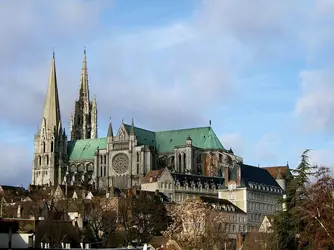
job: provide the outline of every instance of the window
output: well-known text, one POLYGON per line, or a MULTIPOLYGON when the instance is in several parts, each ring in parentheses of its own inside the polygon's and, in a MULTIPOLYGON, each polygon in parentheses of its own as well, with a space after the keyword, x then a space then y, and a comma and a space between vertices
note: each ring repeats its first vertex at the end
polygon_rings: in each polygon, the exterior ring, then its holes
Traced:
POLYGON ((107 175, 106 170, 106 166, 104 166, 104 176, 106 176, 107 175))
POLYGON ((140 159, 140 154, 141 153, 137 152, 137 163, 139 163, 140 159))
POLYGON ((106 164, 106 155, 104 155, 104 164, 106 164))
POLYGON ((51 152, 53 152, 54 148, 54 144, 52 140, 51 142, 51 152))
POLYGON ((38 156, 38 165, 41 166, 41 156, 38 156))
POLYGON ((138 175, 140 171, 139 170, 139 163, 137 163, 137 173, 138 175))
POLYGON ((100 155, 100 163, 103 164, 103 157, 104 156, 100 155))
POLYGON ((42 145, 43 153, 45 153, 46 149, 45 142, 43 140, 42 145))
POLYGON ((48 167, 49 163, 49 157, 50 156, 46 155, 46 164, 48 167))

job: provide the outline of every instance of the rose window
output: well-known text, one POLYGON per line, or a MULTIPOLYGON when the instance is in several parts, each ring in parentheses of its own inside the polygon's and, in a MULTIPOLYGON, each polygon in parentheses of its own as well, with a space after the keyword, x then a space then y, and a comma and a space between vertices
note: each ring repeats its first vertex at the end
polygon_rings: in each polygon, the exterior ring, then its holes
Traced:
POLYGON ((113 167, 114 171, 118 174, 122 174, 126 173, 129 167, 129 159, 127 155, 123 153, 118 153, 120 154, 117 154, 113 157, 112 162, 113 167))

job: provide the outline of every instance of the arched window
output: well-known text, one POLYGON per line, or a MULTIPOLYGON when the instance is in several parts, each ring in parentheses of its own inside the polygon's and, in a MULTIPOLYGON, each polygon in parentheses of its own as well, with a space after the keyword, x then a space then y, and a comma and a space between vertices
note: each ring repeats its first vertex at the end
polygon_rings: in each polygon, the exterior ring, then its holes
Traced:
POLYGON ((186 154, 184 154, 183 157, 183 165, 185 169, 186 167, 186 154))
POLYGON ((139 163, 140 159, 140 154, 141 153, 137 152, 137 163, 139 163))
POLYGON ((51 152, 53 152, 54 148, 54 144, 52 140, 51 142, 51 152))
POLYGON ((179 154, 178 159, 178 167, 180 173, 181 171, 181 166, 182 158, 181 154, 179 154))
POLYGON ((38 165, 41 166, 41 156, 38 156, 38 165))
POLYGON ((49 157, 50 156, 46 155, 46 164, 48 167, 49 163, 49 157))
POLYGON ((41 152, 45 153, 46 149, 46 146, 44 140, 42 143, 42 149, 43 151, 41 152))
POLYGON ((106 176, 107 175, 106 170, 106 166, 104 166, 104 176, 106 176))

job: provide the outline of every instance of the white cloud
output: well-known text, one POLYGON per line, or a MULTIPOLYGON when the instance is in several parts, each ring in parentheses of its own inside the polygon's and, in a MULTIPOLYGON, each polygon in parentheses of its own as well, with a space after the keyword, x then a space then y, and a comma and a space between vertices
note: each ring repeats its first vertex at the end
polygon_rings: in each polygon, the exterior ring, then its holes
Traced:
POLYGON ((277 152, 280 152, 281 148, 281 140, 279 136, 274 134, 268 133, 267 133, 263 135, 263 137, 256 143, 255 143, 252 149, 253 154, 254 154, 259 161, 263 162, 267 162, 267 165, 271 165, 280 164, 280 162, 276 162, 279 160, 277 152))
POLYGON ((333 83, 334 79, 334 75, 333 71, 329 70, 311 70, 307 71, 303 71, 300 75, 301 81, 301 95, 297 101, 295 109, 295 114, 302 120, 301 127, 309 131, 321 130, 326 131, 333 131, 334 125, 334 87, 333 83))
POLYGON ((237 132, 232 132, 234 133, 226 133, 221 136, 221 141, 223 145, 226 149, 232 148, 232 149, 236 155, 240 155, 242 156, 243 151, 244 141, 241 134, 237 132))
POLYGON ((15 185, 25 185, 31 181, 31 176, 26 173, 31 173, 32 163, 32 152, 25 147, 19 144, 7 143, 3 143, 1 140, 0 145, 0 155, 1 163, 0 170, 2 174, 0 174, 0 184, 15 185))

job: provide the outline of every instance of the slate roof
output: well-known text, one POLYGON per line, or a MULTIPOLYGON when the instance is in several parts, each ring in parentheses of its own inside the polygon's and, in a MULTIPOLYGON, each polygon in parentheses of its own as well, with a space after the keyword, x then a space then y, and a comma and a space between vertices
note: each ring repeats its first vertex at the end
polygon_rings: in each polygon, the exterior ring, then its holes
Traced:
POLYGON ((266 169, 249 165, 243 164, 241 164, 241 182, 242 186, 250 188, 253 188, 249 185, 252 183, 261 184, 277 188, 279 188, 279 190, 282 190, 278 183, 276 181, 270 174, 266 169))
MULTIPOLYGON (((245 212, 231 202, 225 199, 220 199, 216 197, 200 196, 200 198, 204 203, 215 204, 222 205, 226 205, 233 206, 234 208, 234 212, 242 213, 245 214, 245 212)), ((226 212, 228 212, 227 210, 226 212)))
POLYGON ((181 186, 184 186, 187 182, 189 186, 191 186, 191 182, 194 182, 195 183, 195 187, 199 187, 199 184, 201 184, 203 188, 204 187, 204 183, 208 182, 206 183, 210 184, 208 185, 215 184, 216 188, 225 186, 224 185, 224 183, 225 179, 220 177, 212 177, 197 175, 193 175, 177 173, 171 173, 172 176, 175 182, 179 182, 181 186))
MULTIPOLYGON (((174 152, 174 148, 180 146, 184 146, 187 138, 191 137, 193 146, 204 149, 225 150, 222 144, 211 127, 202 127, 155 132, 136 127, 134 127, 135 134, 139 145, 148 145, 156 148, 157 151, 161 153, 170 153, 174 152)), ((104 149, 107 147, 107 139, 105 136, 104 138, 88 139, 73 141, 68 141, 68 153, 70 161, 93 160, 95 152, 97 148, 104 149)), ((131 125, 125 124, 124 125, 129 134, 132 126, 131 125)))

